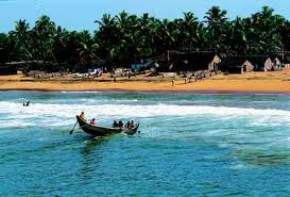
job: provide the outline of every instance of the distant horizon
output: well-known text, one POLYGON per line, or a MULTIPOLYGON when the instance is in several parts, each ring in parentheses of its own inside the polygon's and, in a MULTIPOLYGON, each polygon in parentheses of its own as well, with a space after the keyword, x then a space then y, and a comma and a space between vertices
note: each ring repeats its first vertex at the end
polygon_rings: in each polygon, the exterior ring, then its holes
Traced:
POLYGON ((260 11, 263 6, 268 6, 274 9, 274 13, 282 16, 289 20, 290 18, 290 14, 287 9, 290 8, 290 3, 272 0, 270 1, 260 0, 255 1, 245 0, 247 1, 237 0, 234 4, 228 0, 197 0, 194 2, 188 2, 185 0, 173 0, 170 2, 163 0, 157 2, 152 0, 141 0, 137 2, 133 0, 126 0, 115 2, 112 0, 101 0, 97 2, 90 0, 77 0, 73 2, 66 0, 59 2, 55 0, 26 0, 25 2, 18 0, 0 0, 0 10, 1 14, 0 19, 0 32, 5 33, 14 29, 15 22, 21 19, 25 19, 32 27, 39 16, 45 15, 49 16, 55 23, 69 30, 88 30, 91 32, 97 29, 94 21, 101 18, 103 14, 108 14, 115 15, 123 10, 131 14, 140 15, 144 13, 149 13, 150 15, 160 19, 166 18, 171 19, 182 17, 183 12, 192 12, 201 21, 209 8, 213 6, 218 6, 228 12, 227 16, 231 21, 238 16, 243 17, 251 16, 251 14, 260 11))

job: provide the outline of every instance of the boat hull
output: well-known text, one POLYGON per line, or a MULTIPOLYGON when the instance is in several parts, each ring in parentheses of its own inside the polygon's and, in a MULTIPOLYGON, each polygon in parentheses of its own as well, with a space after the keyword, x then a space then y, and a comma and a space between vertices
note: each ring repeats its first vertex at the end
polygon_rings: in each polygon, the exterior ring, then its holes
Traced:
POLYGON ((129 135, 132 135, 136 133, 138 129, 139 125, 139 123, 135 128, 131 129, 127 129, 115 128, 110 128, 94 126, 89 124, 83 119, 78 116, 76 116, 78 122, 81 129, 86 133, 93 136, 103 136, 115 134, 120 133, 125 133, 129 135))

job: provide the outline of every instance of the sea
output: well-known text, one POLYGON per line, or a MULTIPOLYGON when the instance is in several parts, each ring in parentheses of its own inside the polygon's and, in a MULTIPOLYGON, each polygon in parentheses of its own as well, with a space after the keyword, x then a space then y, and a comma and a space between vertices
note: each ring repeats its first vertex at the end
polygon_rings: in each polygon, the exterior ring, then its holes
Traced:
POLYGON ((99 92, 53 92, 1 91, 0 96, 0 196, 69 196, 234 196, 290 196, 290 94, 250 94, 184 93, 169 93, 99 92), (140 123, 140 133, 133 136, 121 134, 99 138, 92 138, 77 128, 71 136, 69 133, 76 121, 75 116, 83 110, 87 119, 96 118, 97 125, 110 126, 114 120, 134 120, 140 123), (31 100, 29 108, 22 106, 23 100, 31 100))

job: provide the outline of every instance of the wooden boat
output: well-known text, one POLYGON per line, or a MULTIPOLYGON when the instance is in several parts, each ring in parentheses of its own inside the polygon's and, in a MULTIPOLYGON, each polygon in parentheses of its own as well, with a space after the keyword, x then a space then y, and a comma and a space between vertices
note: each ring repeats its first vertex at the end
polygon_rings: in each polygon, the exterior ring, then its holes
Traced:
POLYGON ((80 116, 76 116, 78 123, 81 129, 85 132, 93 136, 102 136, 114 134, 121 133, 125 133, 129 135, 133 135, 134 134, 138 131, 139 125, 138 123, 135 128, 131 129, 123 128, 115 128, 101 127, 88 124, 86 120, 82 119, 80 116))

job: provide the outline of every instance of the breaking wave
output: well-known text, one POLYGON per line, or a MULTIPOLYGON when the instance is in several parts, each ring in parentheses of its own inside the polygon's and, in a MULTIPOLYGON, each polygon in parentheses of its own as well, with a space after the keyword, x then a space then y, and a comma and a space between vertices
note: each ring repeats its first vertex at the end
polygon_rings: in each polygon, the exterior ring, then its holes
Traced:
POLYGON ((42 123, 44 125, 55 125, 53 126, 63 125, 65 119, 65 124, 70 124, 75 121, 74 116, 82 111, 84 111, 88 117, 96 117, 105 119, 116 118, 143 118, 150 117, 173 116, 185 116, 189 117, 202 116, 224 119, 245 118, 252 118, 255 120, 253 124, 262 124, 271 120, 276 120, 273 122, 277 123, 290 124, 290 111, 274 109, 265 109, 245 108, 235 107, 196 105, 179 105, 169 104, 171 105, 160 104, 152 105, 154 104, 146 105, 138 104, 134 105, 130 104, 98 104, 94 103, 80 104, 54 104, 50 103, 46 104, 42 103, 34 103, 29 107, 22 107, 21 103, 2 101, 0 104, 0 128, 6 127, 12 124, 13 120, 18 120, 18 122, 26 122, 25 125, 30 125, 26 120, 35 120, 42 123), (3 124, 4 122, 8 122, 8 124, 3 124), (7 119, 12 119, 8 121, 7 119))

